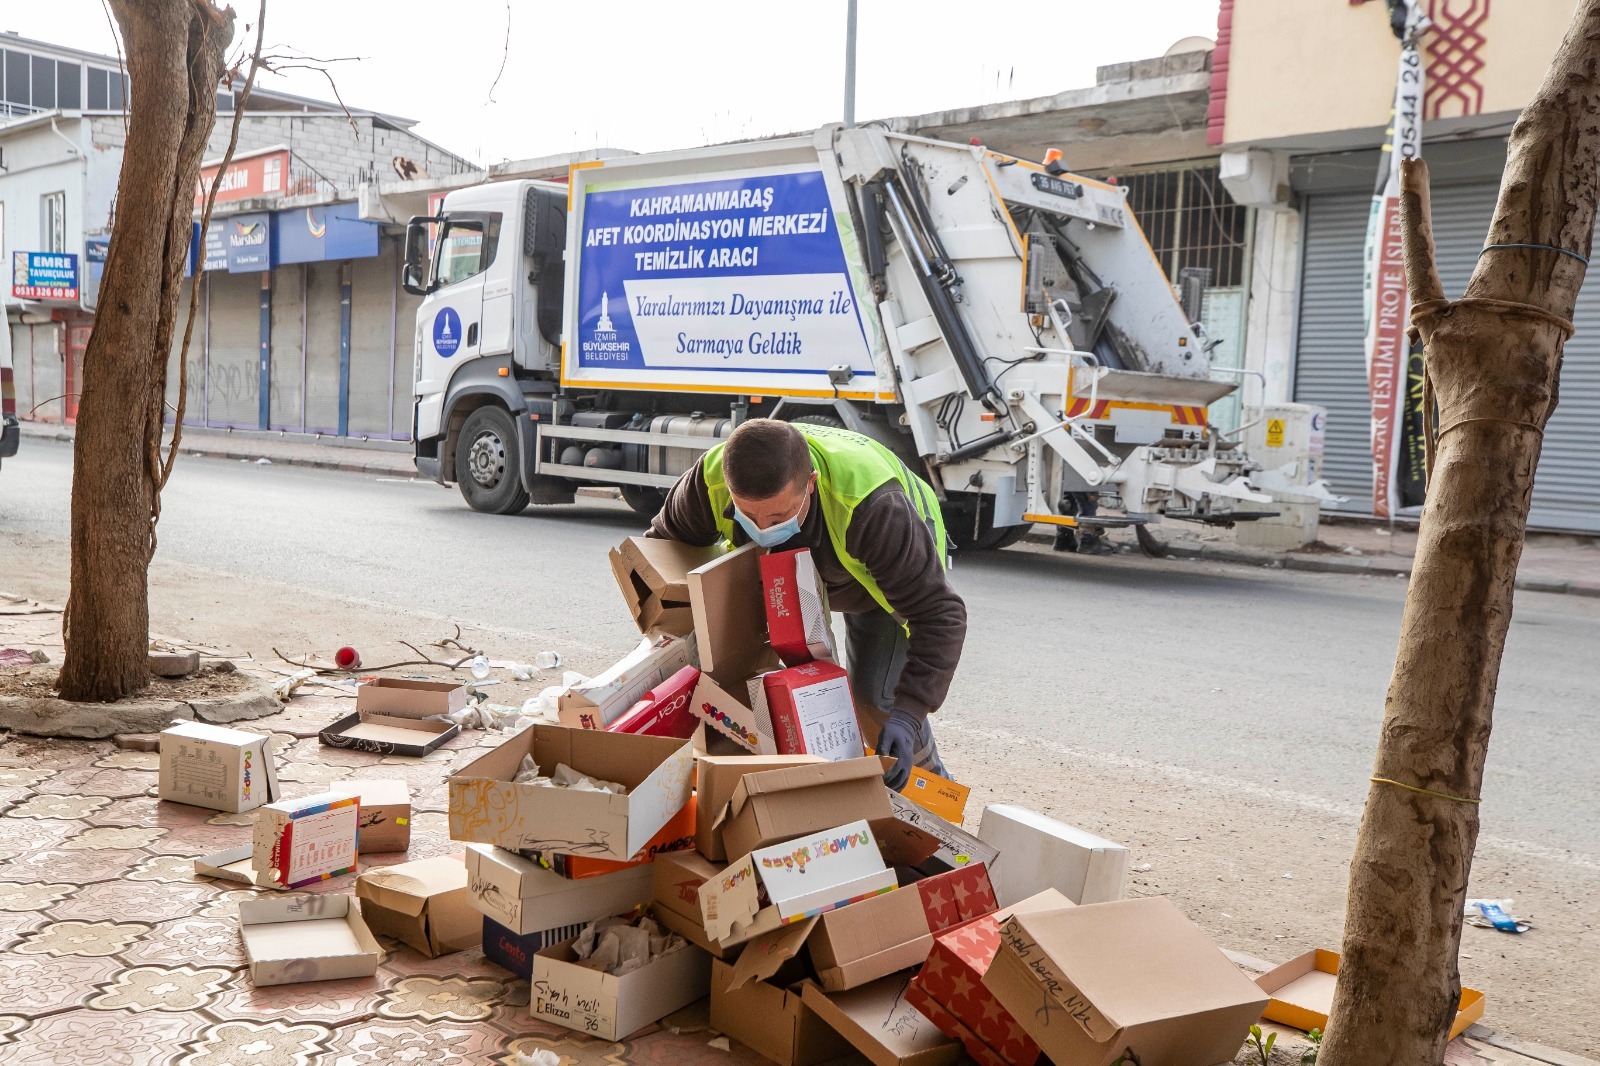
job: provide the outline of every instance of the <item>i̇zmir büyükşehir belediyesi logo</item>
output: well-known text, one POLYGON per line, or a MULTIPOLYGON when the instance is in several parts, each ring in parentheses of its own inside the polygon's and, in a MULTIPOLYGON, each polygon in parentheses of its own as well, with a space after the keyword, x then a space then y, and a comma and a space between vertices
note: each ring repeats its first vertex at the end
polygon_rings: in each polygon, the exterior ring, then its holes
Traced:
POLYGON ((603 292, 598 307, 598 312, 590 338, 583 341, 583 354, 588 360, 627 362, 631 349, 631 342, 618 338, 613 321, 609 314, 609 292, 603 292))

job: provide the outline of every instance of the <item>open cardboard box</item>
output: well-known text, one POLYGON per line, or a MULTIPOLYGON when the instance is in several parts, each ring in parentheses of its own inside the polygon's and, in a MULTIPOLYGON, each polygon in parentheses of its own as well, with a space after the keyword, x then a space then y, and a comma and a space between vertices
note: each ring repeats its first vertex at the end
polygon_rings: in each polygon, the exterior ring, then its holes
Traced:
MULTIPOLYGON (((1262 1015, 1263 1019, 1306 1031, 1315 1028, 1326 1029, 1332 1005, 1340 959, 1338 952, 1313 949, 1257 977, 1255 984, 1271 997, 1262 1015)), ((1482 1018, 1485 1006, 1483 993, 1462 987, 1457 1012, 1449 1033, 1450 1040, 1458 1037, 1471 1025, 1482 1018)))
POLYGON ((590 858, 585 856, 567 854, 523 851, 524 856, 569 880, 580 880, 608 875, 627 868, 651 863, 658 855, 670 852, 694 849, 697 820, 697 799, 692 795, 682 810, 673 816, 633 859, 622 861, 590 858))
POLYGON ((1166 1066, 1210 1066, 1233 1059, 1269 998, 1165 897, 1148 897, 1062 909, 1013 914, 1001 929, 1002 943, 982 982, 1057 1066, 1111 1066, 1132 1051, 1141 1061, 1166 1066))
POLYGON ((376 678, 358 686, 356 690, 357 710, 390 717, 419 718, 465 710, 468 698, 466 686, 452 682, 437 682, 400 678, 376 678))
POLYGON ((1126 847, 1018 806, 997 804, 984 808, 978 837, 999 851, 990 873, 1003 907, 1049 888, 1056 888, 1077 904, 1093 904, 1122 899, 1130 856, 1126 847))
POLYGON ((850 991, 829 994, 813 983, 803 985, 802 1001, 876 1066, 953 1066, 964 1058, 963 1045, 941 1031, 905 999, 911 975, 899 972, 850 991))
POLYGON ((626 714, 643 696, 687 666, 698 666, 695 637, 693 633, 682 637, 666 634, 656 634, 645 637, 636 648, 602 673, 567 690, 559 698, 558 715, 562 725, 591 730, 605 730, 626 714))
POLYGON ((255 898, 238 903, 242 937, 253 983, 258 987, 374 975, 383 952, 348 894, 320 894, 303 896, 255 898))
POLYGON ((572 938, 538 952, 534 957, 531 983, 530 1014, 601 1040, 620 1041, 661 1018, 708 995, 712 957, 689 943, 628 974, 616 976, 582 966, 572 950, 572 938))
POLYGON ((472 905, 463 857, 457 854, 409 862, 365 872, 356 879, 355 894, 363 903, 363 916, 372 931, 398 939, 430 958, 462 950, 480 943, 482 917, 472 905))
POLYGON ((269 736, 197 722, 177 722, 160 734, 158 794, 161 799, 228 812, 245 812, 280 798, 269 736))
POLYGON ((699 887, 698 891, 701 913, 708 937, 724 944, 751 937, 753 927, 783 925, 892 890, 898 885, 895 872, 886 865, 869 823, 860 820, 751 852, 699 887), (769 902, 764 908, 761 901, 763 888, 769 902), (776 913, 776 921, 766 913, 770 910, 776 913))
POLYGON ((491 846, 470 844, 465 853, 469 894, 475 907, 519 936, 583 923, 626 912, 650 900, 652 892, 652 864, 625 868, 615 873, 574 881, 563 877, 515 853, 491 846))
POLYGON ((720 546, 696 547, 669 540, 630 536, 609 553, 610 564, 630 614, 641 633, 656 631, 682 636, 693 631, 693 616, 690 603, 688 572, 719 557, 724 549, 720 546))
POLYGON ((806 976, 802 960, 793 960, 772 979, 732 988, 733 967, 720 960, 712 961, 710 1021, 713 1028, 747 1046, 779 1066, 813 1066, 851 1055, 851 1045, 804 1003, 800 982, 806 976))
POLYGON ((420 758, 433 752, 460 733, 460 727, 452 722, 392 715, 363 710, 358 707, 357 711, 334 722, 319 733, 319 743, 323 745, 384 755, 408 756, 420 758))
POLYGON ((820 757, 807 755, 791 756, 766 755, 762 756, 735 756, 699 755, 696 759, 696 792, 697 802, 696 847, 707 858, 723 861, 728 857, 720 835, 714 828, 716 821, 728 804, 741 778, 750 773, 824 762, 820 757))
POLYGON ((726 809, 716 825, 727 855, 733 860, 763 847, 852 821, 893 817, 888 790, 882 781, 883 768, 880 760, 865 757, 837 762, 812 763, 746 774, 738 780, 726 809))
MULTIPOLYGON (((936 843, 936 848, 926 860, 910 864, 920 872, 929 875, 982 862, 992 872, 999 854, 998 850, 900 794, 891 794, 889 798, 895 820, 899 824, 895 831, 918 838, 931 837, 936 843)), ((882 845, 890 834, 890 829, 877 826, 882 845)))
POLYGON ((695 751, 690 740, 608 732, 535 724, 449 776, 449 829, 452 839, 498 846, 629 861, 685 806, 691 794, 695 751), (627 786, 627 795, 515 784, 512 780, 529 754, 546 774, 562 763, 581 773, 627 786))
POLYGON ((273 887, 274 881, 271 869, 257 869, 254 862, 254 845, 243 845, 194 859, 194 868, 197 875, 263 887, 273 887))

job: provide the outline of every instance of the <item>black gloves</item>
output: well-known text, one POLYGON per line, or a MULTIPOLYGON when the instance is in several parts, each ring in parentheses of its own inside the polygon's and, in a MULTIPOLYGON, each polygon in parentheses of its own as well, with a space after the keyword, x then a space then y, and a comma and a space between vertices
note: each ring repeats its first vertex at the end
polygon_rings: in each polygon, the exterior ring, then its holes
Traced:
POLYGON ((888 721, 882 728, 876 747, 876 754, 896 759, 896 764, 883 778, 888 788, 897 792, 904 788, 908 782, 921 743, 924 724, 924 718, 904 711, 897 710, 892 712, 888 721))

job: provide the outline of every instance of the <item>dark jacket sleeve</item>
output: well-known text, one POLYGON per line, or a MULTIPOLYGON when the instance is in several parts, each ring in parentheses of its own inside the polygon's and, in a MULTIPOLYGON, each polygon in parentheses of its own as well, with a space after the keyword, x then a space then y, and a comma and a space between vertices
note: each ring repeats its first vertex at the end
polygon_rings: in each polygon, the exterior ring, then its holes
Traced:
POLYGON ((645 536, 657 539, 668 539, 695 546, 710 546, 720 539, 700 464, 696 463, 682 475, 669 491, 664 505, 653 521, 645 536))
POLYGON ((857 507, 846 536, 847 550, 864 564, 897 614, 909 625, 909 654, 894 695, 894 708, 924 715, 942 706, 962 652, 966 630, 965 602, 950 585, 932 533, 898 484, 881 486, 857 507))

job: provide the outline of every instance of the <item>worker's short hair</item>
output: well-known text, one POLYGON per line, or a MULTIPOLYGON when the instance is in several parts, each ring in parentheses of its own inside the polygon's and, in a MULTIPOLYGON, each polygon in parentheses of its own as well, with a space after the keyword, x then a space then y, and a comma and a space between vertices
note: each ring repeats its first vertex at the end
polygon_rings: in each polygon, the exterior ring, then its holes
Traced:
POLYGON ((731 494, 751 500, 763 500, 779 495, 810 475, 813 469, 809 447, 804 436, 789 423, 766 418, 757 418, 746 421, 736 428, 725 444, 723 455, 724 476, 731 494))

